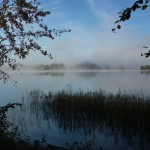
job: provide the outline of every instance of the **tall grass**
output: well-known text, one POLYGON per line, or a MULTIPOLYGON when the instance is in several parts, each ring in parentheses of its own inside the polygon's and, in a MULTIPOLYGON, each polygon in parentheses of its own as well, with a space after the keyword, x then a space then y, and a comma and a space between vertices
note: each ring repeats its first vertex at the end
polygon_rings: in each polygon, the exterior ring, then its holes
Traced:
POLYGON ((150 97, 142 94, 131 93, 119 92, 115 94, 109 93, 104 92, 106 91, 99 90, 91 92, 82 92, 84 91, 73 92, 70 90, 64 90, 56 92, 49 92, 46 94, 42 91, 38 90, 34 90, 25 94, 22 98, 24 100, 22 105, 30 107, 30 112, 38 117, 41 112, 43 119, 48 120, 53 120, 57 127, 68 133, 70 132, 76 133, 81 132, 87 136, 94 137, 98 133, 105 135, 106 137, 113 136, 116 143, 121 139, 126 140, 129 146, 135 146, 136 149, 142 149, 146 150, 150 149, 150 97), (28 102, 30 104, 24 104, 28 102))

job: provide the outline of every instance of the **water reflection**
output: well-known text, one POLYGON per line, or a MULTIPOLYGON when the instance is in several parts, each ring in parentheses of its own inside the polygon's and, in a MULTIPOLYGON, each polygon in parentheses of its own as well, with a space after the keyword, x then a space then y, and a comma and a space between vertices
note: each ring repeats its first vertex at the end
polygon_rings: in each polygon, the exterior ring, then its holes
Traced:
POLYGON ((49 76, 47 75, 54 77, 61 76, 59 77, 63 76, 62 77, 65 75, 67 74, 65 73, 69 73, 77 75, 75 76, 80 76, 85 78, 88 77, 92 77, 97 75, 101 73, 98 71, 77 71, 73 72, 69 71, 71 72, 59 71, 46 71, 48 72, 44 71, 39 72, 41 71, 39 71, 34 73, 37 75, 42 76, 49 76))
POLYGON ((43 71, 45 72, 41 71, 43 72, 35 72, 36 75, 43 76, 49 76, 49 75, 53 77, 57 77, 58 76, 63 77, 65 74, 65 72, 49 72, 43 71))
POLYGON ((78 72, 75 74, 84 78, 94 77, 100 74, 100 72, 96 72, 92 71, 94 72, 91 71, 87 72, 78 72))
MULTIPOLYGON (((57 131, 62 133, 63 141, 62 145, 66 147, 65 143, 72 145, 78 140, 79 143, 90 143, 88 148, 93 150, 98 149, 127 149, 146 150, 150 149, 150 102, 149 98, 145 99, 142 95, 130 95, 119 93, 115 95, 111 94, 107 94, 100 90, 101 91, 90 92, 84 93, 81 91, 77 93, 73 93, 70 91, 63 91, 55 93, 50 92, 46 95, 43 91, 35 90, 30 92, 26 92, 22 97, 22 104, 21 113, 17 113, 11 112, 12 118, 17 117, 17 119, 14 119, 18 125, 19 125, 23 132, 27 132, 27 130, 34 130, 37 128, 42 131, 45 129, 41 126, 47 127, 45 132, 52 132, 51 137, 53 140, 57 131), (69 136, 69 138, 65 137, 69 136)), ((56 137, 54 144, 60 144, 58 139, 56 137)), ((33 135, 35 139, 37 135, 33 135)))
POLYGON ((142 74, 150 75, 150 70, 142 70, 141 73, 142 74))

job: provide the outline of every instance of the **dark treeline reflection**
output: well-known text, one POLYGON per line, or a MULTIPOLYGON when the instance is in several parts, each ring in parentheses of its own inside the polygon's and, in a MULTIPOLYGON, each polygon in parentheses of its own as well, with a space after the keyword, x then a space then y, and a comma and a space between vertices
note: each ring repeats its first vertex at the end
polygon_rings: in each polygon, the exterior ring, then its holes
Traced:
POLYGON ((53 77, 54 76, 55 77, 59 76, 62 77, 66 74, 63 72, 49 72, 43 71, 45 72, 40 71, 42 72, 37 72, 34 74, 41 76, 49 76, 49 75, 53 77))
POLYGON ((145 74, 150 75, 150 70, 143 70, 142 69, 141 74, 145 74))
MULTIPOLYGON (((35 72, 36 75, 43 76, 50 76, 55 77, 60 76, 61 77, 65 76, 67 72, 61 72, 57 71, 59 72, 49 71, 45 72, 47 71, 42 71, 40 72, 35 72)), ((81 72, 83 71, 80 72, 76 71, 78 72, 74 72, 76 74, 74 75, 80 76, 85 78, 86 77, 92 77, 97 75, 101 72, 95 71, 96 72, 92 71, 85 71, 81 72)), ((71 72, 69 73, 73 73, 73 72, 71 72)))
MULTIPOLYGON (((87 136, 93 137, 93 141, 97 134, 102 134, 105 138, 113 137, 113 141, 116 143, 120 143, 125 140, 126 145, 121 145, 122 149, 127 149, 146 150, 150 149, 150 98, 140 95, 132 94, 128 94, 119 92, 116 94, 107 94, 101 90, 93 92, 87 92, 85 93, 81 91, 74 93, 70 91, 62 91, 54 93, 50 92, 46 95, 43 91, 37 90, 33 90, 35 91, 27 92, 22 98, 24 103, 25 101, 29 103, 26 107, 30 107, 30 113, 34 114, 38 117, 40 113, 44 120, 52 120, 57 127, 68 133, 81 133, 87 136)), ((23 103, 23 108, 25 105, 23 103)))
POLYGON ((97 71, 93 72, 95 71, 91 72, 93 71, 88 71, 90 72, 78 72, 75 74, 84 78, 88 77, 86 78, 90 77, 94 77, 98 75, 99 74, 101 73, 97 71))

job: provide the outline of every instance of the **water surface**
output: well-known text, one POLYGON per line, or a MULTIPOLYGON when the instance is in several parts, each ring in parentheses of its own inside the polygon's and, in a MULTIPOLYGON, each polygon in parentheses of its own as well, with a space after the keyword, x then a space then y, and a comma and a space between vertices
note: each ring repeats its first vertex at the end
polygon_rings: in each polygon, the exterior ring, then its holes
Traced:
POLYGON ((58 72, 52 71, 54 72, 46 71, 22 71, 22 76, 20 72, 10 73, 11 77, 18 82, 14 87, 13 83, 8 81, 6 85, 1 82, 0 87, 0 104, 6 104, 9 102, 18 100, 23 93, 27 91, 30 91, 36 89, 40 89, 46 92, 49 91, 56 91, 64 89, 71 88, 73 91, 80 90, 80 89, 84 91, 96 90, 100 88, 107 91, 108 92, 114 92, 112 93, 118 92, 118 90, 129 92, 135 92, 133 91, 141 92, 141 90, 144 94, 148 94, 150 90, 150 75, 146 72, 142 73, 138 70, 139 71, 132 70, 128 71, 112 70, 105 70, 101 71, 74 71, 70 72, 56 71, 58 72))
MULTIPOLYGON (((150 77, 148 72, 143 72, 132 70, 128 71, 112 70, 105 70, 101 71, 71 71, 66 72, 60 71, 53 72, 47 71, 27 71, 20 75, 20 73, 11 73, 12 78, 18 81, 16 87, 10 82, 0 85, 0 104, 4 105, 10 102, 19 102, 23 104, 23 107, 14 110, 9 112, 9 117, 12 122, 19 126, 20 131, 25 135, 29 135, 31 141, 45 137, 48 143, 59 146, 72 146, 74 145, 82 147, 87 145, 91 149, 106 149, 110 150, 131 149, 149 149, 149 129, 145 126, 147 132, 145 134, 143 128, 135 128, 133 123, 129 126, 130 122, 124 123, 114 118, 113 123, 109 124, 110 118, 104 117, 99 111, 100 108, 92 110, 89 106, 92 105, 88 102, 85 104, 88 106, 81 109, 75 109, 74 111, 68 107, 68 103, 55 103, 55 105, 51 105, 43 96, 50 92, 56 92, 64 90, 74 92, 83 92, 95 91, 101 89, 109 93, 117 93, 119 90, 130 94, 133 93, 140 95, 149 95, 150 87, 150 77)), ((80 106, 83 104, 79 102, 79 104, 73 103, 72 106, 80 106)), ((95 106, 100 106, 95 102, 95 106)))

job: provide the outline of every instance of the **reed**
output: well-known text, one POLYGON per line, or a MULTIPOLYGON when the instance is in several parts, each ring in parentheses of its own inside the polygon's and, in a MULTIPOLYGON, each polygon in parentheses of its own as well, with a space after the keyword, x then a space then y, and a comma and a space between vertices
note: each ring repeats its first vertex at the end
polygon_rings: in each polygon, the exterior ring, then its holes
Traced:
POLYGON ((43 91, 37 90, 33 90, 35 91, 28 92, 24 95, 24 99, 30 99, 29 103, 32 114, 36 114, 37 117, 39 113, 42 113, 42 117, 46 120, 53 120, 58 127, 62 129, 66 132, 75 132, 73 133, 82 132, 86 135, 94 137, 96 133, 100 133, 106 136, 113 136, 114 138, 119 140, 119 138, 125 139, 130 144, 140 146, 136 149, 144 149, 150 148, 150 103, 150 96, 144 96, 141 92, 140 94, 136 93, 128 93, 119 91, 119 92, 115 94, 109 93, 104 92, 106 91, 101 90, 86 92, 84 92, 81 90, 74 92, 70 90, 65 90, 54 92, 48 92, 46 95, 43 91))

